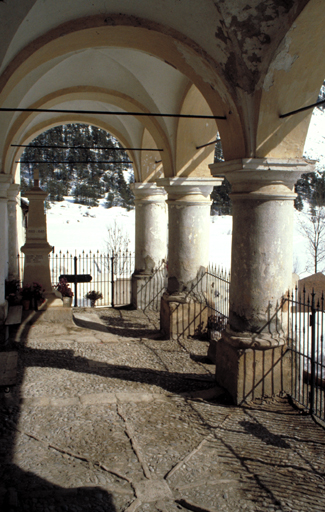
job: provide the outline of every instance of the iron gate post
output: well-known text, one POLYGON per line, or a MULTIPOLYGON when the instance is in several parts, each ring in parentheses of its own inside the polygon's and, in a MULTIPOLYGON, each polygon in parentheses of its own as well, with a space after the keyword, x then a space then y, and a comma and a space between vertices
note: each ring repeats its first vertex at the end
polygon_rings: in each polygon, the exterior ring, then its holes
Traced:
POLYGON ((74 307, 77 307, 77 256, 74 256, 74 278, 75 276, 74 283, 74 290, 75 298, 74 307))
POLYGON ((114 307, 114 258, 115 260, 114 253, 113 256, 111 258, 111 295, 112 293, 111 302, 111 306, 114 307))
POLYGON ((315 387, 315 383, 316 359, 315 355, 316 349, 316 325, 315 318, 316 320, 315 299, 315 293, 313 288, 312 292, 311 311, 310 320, 312 340, 311 351, 311 379, 310 402, 310 415, 314 414, 315 387))

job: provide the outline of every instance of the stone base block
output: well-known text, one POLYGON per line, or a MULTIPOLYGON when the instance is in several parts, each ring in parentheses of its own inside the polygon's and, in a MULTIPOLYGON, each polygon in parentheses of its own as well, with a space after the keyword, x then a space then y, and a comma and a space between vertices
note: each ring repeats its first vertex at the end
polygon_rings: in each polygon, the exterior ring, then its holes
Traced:
POLYGON ((225 339, 221 338, 216 344, 216 380, 218 384, 227 390, 236 405, 242 404, 264 396, 268 396, 277 395, 282 392, 289 392, 291 383, 291 352, 287 349, 285 345, 275 346, 261 350, 254 348, 241 348, 235 347, 228 343, 225 339))
POLYGON ((131 303, 134 308, 143 310, 147 307, 150 300, 148 287, 148 283, 151 277, 147 275, 137 274, 133 274, 131 281, 132 292, 131 297, 131 303))
POLYGON ((168 301, 165 297, 161 297, 160 322, 160 328, 168 339, 198 335, 199 336, 205 334, 207 330, 208 316, 208 308, 205 303, 193 302, 184 303, 168 301))

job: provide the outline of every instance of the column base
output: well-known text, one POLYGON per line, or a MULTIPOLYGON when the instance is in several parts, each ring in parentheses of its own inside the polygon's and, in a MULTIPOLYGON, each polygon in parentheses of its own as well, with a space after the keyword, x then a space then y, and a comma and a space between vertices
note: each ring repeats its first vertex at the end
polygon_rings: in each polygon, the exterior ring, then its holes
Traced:
POLYGON ((200 336, 206 333, 207 329, 208 317, 209 310, 206 302, 190 301, 187 303, 181 295, 179 301, 177 296, 169 296, 166 292, 161 299, 160 318, 160 328, 167 340, 168 339, 176 339, 180 337, 183 338, 191 336, 200 336))
POLYGON ((131 282, 132 290, 131 303, 134 308, 144 310, 148 308, 155 311, 159 311, 160 303, 160 299, 165 289, 166 284, 164 276, 164 270, 158 269, 151 273, 135 273, 132 275, 131 282))
POLYGON ((131 280, 131 303, 134 308, 143 310, 146 306, 148 301, 146 290, 146 286, 151 276, 147 274, 133 274, 131 280))
POLYGON ((287 348, 285 339, 280 336, 272 336, 268 334, 236 333, 227 328, 222 333, 221 339, 215 343, 216 379, 217 383, 228 391, 235 405, 240 405, 260 397, 277 395, 290 390, 291 382, 291 353, 287 348))

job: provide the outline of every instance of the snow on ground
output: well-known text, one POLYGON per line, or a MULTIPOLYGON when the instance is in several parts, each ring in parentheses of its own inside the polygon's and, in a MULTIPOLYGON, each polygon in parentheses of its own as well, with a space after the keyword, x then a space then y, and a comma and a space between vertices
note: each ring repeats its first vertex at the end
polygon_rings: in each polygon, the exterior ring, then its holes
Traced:
MULTIPOLYGON (((54 246, 56 252, 61 251, 77 252, 86 251, 106 251, 107 229, 114 226, 115 222, 130 240, 130 246, 134 251, 135 235, 135 210, 128 211, 119 207, 107 209, 102 204, 98 207, 89 208, 83 205, 74 204, 70 197, 61 202, 53 203, 51 209, 47 211, 48 242, 54 246)), ((210 262, 229 270, 231 261, 232 216, 212 216, 210 220, 210 245, 209 250, 210 262)), ((306 242, 299 230, 298 218, 302 215, 295 211, 294 250, 294 270, 299 273, 303 272, 307 266, 306 242)))
MULTIPOLYGON (((97 251, 101 252, 106 250, 107 229, 116 223, 129 238, 131 248, 134 249, 135 233, 135 210, 131 211, 118 207, 108 209, 104 208, 104 200, 100 201, 100 206, 91 208, 83 205, 74 204, 72 198, 68 197, 62 202, 52 203, 51 209, 47 211, 48 242, 55 247, 55 251, 97 251)), ((230 270, 231 258, 231 244, 232 218, 228 216, 211 216, 210 246, 209 250, 210 262, 221 266, 230 270)), ((314 109, 305 145, 304 156, 313 160, 319 160, 317 168, 325 167, 325 114, 318 109, 314 109)), ((295 219, 293 243, 293 271, 299 274, 301 278, 311 274, 305 270, 309 259, 306 241, 299 228, 299 219, 303 219, 303 214, 295 211, 295 219)))
POLYGON ((134 209, 128 212, 125 208, 115 207, 108 209, 104 207, 105 200, 102 200, 99 206, 91 208, 83 205, 73 203, 73 198, 66 197, 64 201, 51 203, 51 207, 47 212, 47 223, 48 239, 49 243, 55 247, 55 252, 61 251, 78 252, 83 251, 106 251, 107 230, 112 227, 113 228, 115 223, 130 240, 130 246, 134 248, 135 226, 135 220, 134 209))

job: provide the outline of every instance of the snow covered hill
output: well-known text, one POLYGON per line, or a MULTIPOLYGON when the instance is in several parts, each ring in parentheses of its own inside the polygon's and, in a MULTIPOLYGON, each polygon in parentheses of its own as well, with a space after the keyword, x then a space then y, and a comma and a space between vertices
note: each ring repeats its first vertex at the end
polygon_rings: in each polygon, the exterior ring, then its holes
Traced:
MULTIPOLYGON (((104 208, 104 200, 100 201, 100 206, 91 208, 74 203, 72 198, 66 197, 63 202, 52 203, 52 207, 47 213, 48 242, 54 246, 56 252, 60 250, 74 252, 102 251, 106 250, 107 229, 114 226, 115 221, 129 238, 131 247, 134 248, 135 210, 131 211, 118 207, 108 209, 104 208)), ((211 220, 210 249, 210 261, 230 270, 232 218, 228 216, 213 216, 211 220)), ((325 166, 325 113, 318 109, 314 109, 305 146, 304 156, 310 159, 318 160, 317 168, 322 170, 325 166)), ((303 277, 310 274, 305 271, 309 259, 305 237, 300 233, 299 223, 304 214, 295 211, 294 246, 293 270, 303 277)))

